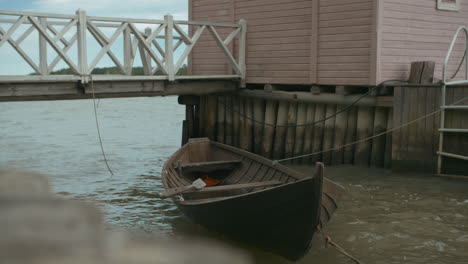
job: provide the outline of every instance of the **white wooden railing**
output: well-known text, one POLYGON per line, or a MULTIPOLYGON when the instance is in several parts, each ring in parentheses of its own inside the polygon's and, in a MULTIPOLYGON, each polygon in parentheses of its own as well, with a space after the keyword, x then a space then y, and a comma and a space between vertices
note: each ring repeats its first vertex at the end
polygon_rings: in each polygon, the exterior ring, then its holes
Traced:
POLYGON ((242 20, 237 24, 184 21, 175 21, 171 15, 164 16, 164 20, 119 18, 87 16, 85 11, 80 9, 73 15, 31 12, 0 10, 0 49, 8 43, 32 68, 36 75, 24 76, 8 76, 0 74, 0 81, 10 81, 15 78, 19 80, 58 80, 67 77, 50 74, 62 60, 74 73, 70 78, 80 79, 87 83, 91 74, 106 53, 122 75, 105 75, 109 79, 132 79, 132 71, 138 48, 146 79, 174 80, 181 77, 175 75, 184 64, 204 31, 208 31, 216 43, 221 49, 232 70, 228 75, 208 76, 185 76, 184 79, 197 78, 234 78, 245 79, 246 22, 242 20), (39 55, 36 61, 20 46, 33 31, 38 31, 37 46, 39 55), (111 49, 115 44, 117 39, 123 37, 123 62, 119 60, 111 49), (100 45, 100 51, 91 60, 89 52, 91 48, 87 43, 91 35, 100 45), (219 35, 219 28, 229 29, 230 33, 224 39, 219 35), (48 59, 48 45, 56 52, 56 57, 52 60, 48 59), (232 41, 238 39, 238 49, 237 54, 233 54, 232 41), (104 28, 114 28, 114 32, 110 37, 103 33, 104 28), (68 53, 71 49, 76 49, 77 55, 72 58, 68 53), (186 47, 175 56, 174 52, 182 47, 186 47), (6 30, 1 26, 6 24, 12 25, 6 30), (23 27, 23 31, 19 32, 19 27, 23 27), (143 33, 141 27, 146 27, 143 33), (16 32, 16 39, 12 39, 16 32), (163 73, 156 76, 156 72, 163 73))

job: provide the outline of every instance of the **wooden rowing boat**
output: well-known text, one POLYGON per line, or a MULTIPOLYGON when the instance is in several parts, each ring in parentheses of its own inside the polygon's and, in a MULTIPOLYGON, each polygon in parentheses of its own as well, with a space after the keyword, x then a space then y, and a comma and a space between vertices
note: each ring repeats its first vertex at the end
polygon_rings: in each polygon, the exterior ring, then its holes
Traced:
POLYGON ((309 250, 312 238, 317 226, 327 223, 337 208, 337 200, 343 188, 323 178, 323 164, 317 163, 315 174, 311 177, 249 152, 204 138, 192 139, 169 158, 163 169, 163 183, 166 189, 161 195, 165 197, 171 196, 182 212, 197 223, 209 229, 226 235, 231 238, 243 241, 291 260, 298 260, 309 250), (197 188, 190 185, 199 178, 215 186, 197 188))

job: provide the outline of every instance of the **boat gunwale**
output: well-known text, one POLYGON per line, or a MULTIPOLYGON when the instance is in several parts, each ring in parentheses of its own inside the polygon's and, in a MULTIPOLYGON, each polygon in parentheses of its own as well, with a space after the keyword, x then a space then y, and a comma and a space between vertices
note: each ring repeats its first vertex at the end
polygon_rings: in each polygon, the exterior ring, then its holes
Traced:
POLYGON ((188 206, 192 206, 206 204, 212 204, 225 201, 248 196, 256 194, 262 192, 272 191, 289 186, 289 185, 300 184, 304 182, 313 180, 315 178, 307 178, 294 182, 288 183, 284 183, 280 185, 266 188, 266 189, 259 190, 242 194, 224 197, 221 200, 221 196, 220 198, 211 198, 214 201, 209 201, 210 198, 208 198, 203 201, 199 202, 195 202, 198 200, 187 200, 181 201, 174 198, 172 199, 176 202, 182 205, 188 206))

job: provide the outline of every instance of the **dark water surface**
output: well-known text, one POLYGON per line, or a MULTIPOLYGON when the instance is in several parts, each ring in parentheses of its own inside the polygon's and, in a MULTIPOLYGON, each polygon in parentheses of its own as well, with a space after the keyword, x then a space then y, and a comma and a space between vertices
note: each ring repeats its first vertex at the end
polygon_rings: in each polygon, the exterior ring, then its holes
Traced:
MULTIPOLYGON (((182 237, 190 235, 208 237, 238 246, 244 246, 227 240, 192 223, 180 214, 171 201, 161 201, 153 196, 162 189, 160 173, 163 163, 180 145, 181 121, 184 117, 184 107, 177 104, 176 97, 161 98, 101 99, 98 109, 104 144, 109 161, 115 175, 111 177, 103 162, 96 133, 92 101, 88 100, 72 101, 0 103, 0 166, 26 169, 51 174, 55 191, 67 198, 95 201, 105 212, 107 221, 113 228, 134 231, 143 231, 158 237, 182 237)), ((327 176, 346 187, 347 191, 336 214, 325 230, 332 239, 365 263, 468 263, 468 181, 434 178, 427 175, 390 173, 380 169, 365 169, 349 167, 327 168, 327 176)), ((316 235, 312 250, 300 263, 353 263, 330 248, 323 248, 323 239, 316 235)), ((284 259, 246 247, 259 263, 287 263, 284 259)), ((295 166, 299 170, 309 173, 313 168, 295 166)))

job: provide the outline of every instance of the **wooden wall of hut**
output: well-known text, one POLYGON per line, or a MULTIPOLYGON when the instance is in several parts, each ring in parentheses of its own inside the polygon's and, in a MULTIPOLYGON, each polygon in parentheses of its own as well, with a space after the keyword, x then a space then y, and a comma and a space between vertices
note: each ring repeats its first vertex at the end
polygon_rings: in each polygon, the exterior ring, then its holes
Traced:
MULTIPOLYGON (((392 127, 393 121, 391 103, 375 103, 375 99, 366 99, 362 103, 334 116, 339 111, 361 95, 352 96, 347 100, 341 100, 345 96, 333 94, 315 95, 308 92, 289 93, 285 92, 274 92, 264 98, 267 93, 263 91, 252 91, 239 94, 223 95, 208 95, 200 97, 198 136, 206 136, 215 141, 235 146, 274 160, 295 157, 325 151, 325 152, 296 159, 290 162, 296 164, 313 164, 318 161, 322 161, 327 165, 354 164, 364 166, 389 167, 391 163, 391 148, 392 142, 391 135, 386 135, 354 145, 346 145, 382 132, 392 127), (322 103, 313 102, 315 98, 324 98, 322 103), (309 124, 333 116, 325 121, 309 125, 303 124, 309 124)), ((186 120, 186 124, 197 123, 186 120)), ((188 134, 188 138, 196 134, 188 134)), ((191 114, 188 119, 195 115, 191 114)), ((191 131, 195 129, 186 129, 191 131)))

